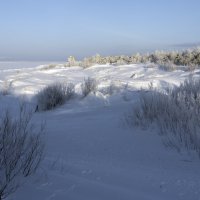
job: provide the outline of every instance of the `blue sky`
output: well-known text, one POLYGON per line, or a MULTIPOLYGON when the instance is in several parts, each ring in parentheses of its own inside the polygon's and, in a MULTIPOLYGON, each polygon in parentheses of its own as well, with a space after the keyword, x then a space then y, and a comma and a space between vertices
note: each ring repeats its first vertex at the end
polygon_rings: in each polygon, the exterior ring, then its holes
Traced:
POLYGON ((122 0, 124 1, 114 0, 0 0, 0 58, 8 58, 20 60, 65 60, 69 55, 73 55, 79 59, 88 56, 95 55, 97 52, 103 55, 126 54, 132 54, 138 51, 145 52, 160 49, 184 48, 200 44, 200 0, 122 0))

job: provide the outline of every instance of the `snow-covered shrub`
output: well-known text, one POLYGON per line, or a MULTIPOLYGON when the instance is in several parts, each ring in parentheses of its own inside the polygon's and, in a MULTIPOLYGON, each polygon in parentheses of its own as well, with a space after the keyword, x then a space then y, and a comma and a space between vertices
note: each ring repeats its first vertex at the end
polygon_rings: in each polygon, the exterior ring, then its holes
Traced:
POLYGON ((126 65, 128 63, 122 58, 121 58, 117 60, 116 64, 120 66, 121 65, 126 65))
POLYGON ((44 143, 42 137, 44 131, 43 127, 35 129, 31 122, 32 112, 29 112, 23 104, 20 108, 19 115, 12 115, 10 111, 6 110, 5 114, 1 114, 0 127, 0 199, 6 198, 11 194, 16 191, 23 182, 25 178, 35 173, 38 168, 41 161, 43 157, 44 147, 44 143))
POLYGON ((100 88, 98 91, 100 91, 102 94, 112 96, 114 94, 119 93, 121 88, 120 88, 119 84, 116 83, 112 81, 111 80, 110 84, 105 87, 100 88))
POLYGON ((183 148, 185 148, 188 150, 195 150, 200 156, 200 81, 187 80, 178 87, 169 90, 165 93, 160 92, 155 90, 151 90, 147 92, 141 92, 140 100, 139 105, 137 105, 131 115, 129 116, 128 121, 130 123, 138 126, 147 127, 151 124, 156 124, 159 128, 159 133, 165 136, 163 142, 164 140, 165 145, 175 148, 179 151, 183 148))
POLYGON ((106 93, 109 95, 113 95, 116 91, 120 90, 119 89, 115 83, 113 82, 111 82, 109 86, 106 88, 106 93))
POLYGON ((57 64, 48 64, 50 65, 45 65, 40 69, 41 71, 46 70, 50 70, 56 68, 57 64))
POLYGON ((4 81, 1 86, 0 93, 1 95, 5 96, 10 94, 11 93, 12 83, 13 82, 5 81, 4 81))
POLYGON ((76 61, 74 56, 69 56, 68 61, 68 63, 69 67, 74 66, 76 65, 76 61))
POLYGON ((68 84, 59 83, 55 83, 55 84, 50 85, 41 90, 37 95, 37 106, 36 110, 43 110, 43 111, 52 109, 59 105, 65 104, 64 103, 68 100, 70 100, 73 96, 75 92, 74 89, 74 85, 70 83, 68 84))
POLYGON ((86 68, 91 67, 93 64, 89 58, 84 58, 84 59, 81 63, 81 67, 86 68))
POLYGON ((52 69, 56 67, 58 65, 56 64, 50 64, 46 67, 49 69, 52 69))
POLYGON ((81 86, 83 97, 85 97, 90 93, 92 92, 95 93, 97 89, 97 83, 96 79, 88 77, 87 79, 84 79, 84 81, 81 86))
POLYGON ((106 57, 102 57, 98 54, 95 54, 97 55, 88 58, 84 58, 82 62, 81 61, 80 66, 84 67, 82 68, 87 68, 92 66, 96 64, 105 64, 107 63, 107 59, 106 57))
POLYGON ((177 69, 177 65, 174 64, 170 62, 166 62, 158 64, 159 65, 159 69, 166 71, 173 71, 177 69))
POLYGON ((194 71, 194 70, 199 68, 199 65, 197 65, 192 63, 187 66, 185 66, 185 71, 194 71))

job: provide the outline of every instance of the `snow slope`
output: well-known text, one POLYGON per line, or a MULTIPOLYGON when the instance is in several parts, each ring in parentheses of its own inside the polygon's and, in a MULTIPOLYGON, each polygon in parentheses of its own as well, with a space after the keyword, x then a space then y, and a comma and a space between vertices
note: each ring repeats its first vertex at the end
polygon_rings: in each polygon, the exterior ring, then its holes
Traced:
POLYGON ((46 156, 38 173, 24 184, 16 193, 9 197, 9 199, 26 200, 26 199, 35 200, 111 200, 159 200, 163 199, 177 200, 200 199, 200 188, 199 159, 195 155, 179 154, 173 150, 167 149, 162 145, 160 137, 152 130, 143 130, 127 127, 124 123, 124 115, 130 111, 133 105, 137 101, 139 91, 141 88, 147 88, 151 82, 155 88, 162 89, 169 86, 177 85, 186 78, 190 76, 199 77, 199 71, 197 70, 191 73, 182 71, 168 72, 161 71, 157 68, 153 68, 149 65, 135 65, 113 66, 105 65, 101 66, 97 65, 86 69, 75 67, 66 68, 60 64, 56 68, 48 69, 44 66, 29 68, 7 70, 3 68, 0 74, 0 86, 6 82, 11 84, 10 90, 12 95, 0 97, 1 107, 15 107, 17 97, 24 96, 32 103, 35 101, 31 98, 42 88, 46 85, 55 82, 73 82, 76 86, 76 92, 80 94, 80 85, 86 77, 92 77, 97 79, 99 91, 83 99, 79 97, 54 110, 45 112, 36 113, 33 120, 38 125, 42 120, 46 120, 46 156), (107 93, 110 84, 113 85, 113 93, 111 96, 107 93))

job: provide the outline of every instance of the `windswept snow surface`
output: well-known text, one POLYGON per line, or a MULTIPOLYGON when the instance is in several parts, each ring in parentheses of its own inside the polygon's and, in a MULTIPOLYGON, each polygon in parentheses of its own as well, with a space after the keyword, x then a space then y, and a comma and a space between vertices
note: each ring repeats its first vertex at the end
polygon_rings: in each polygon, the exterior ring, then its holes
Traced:
POLYGON ((134 104, 138 99, 139 89, 148 87, 151 82, 154 87, 162 90, 167 87, 177 85, 190 76, 199 77, 199 71, 189 72, 180 71, 168 72, 162 71, 157 68, 152 68, 148 65, 135 65, 114 66, 106 65, 98 65, 85 69, 78 67, 73 67, 67 68, 62 65, 58 65, 54 69, 49 69, 45 64, 38 67, 18 69, 1 69, 0 76, 0 86, 3 88, 5 83, 10 84, 10 88, 11 95, 0 97, 0 103, 1 109, 7 107, 15 109, 17 99, 22 96, 34 106, 34 96, 40 90, 47 85, 56 82, 70 82, 74 83, 76 87, 76 91, 79 95, 62 106, 50 111, 37 113, 34 114, 34 123, 39 125, 44 119, 46 123, 46 155, 40 169, 35 176, 31 177, 17 192, 8 198, 18 200, 119 200, 196 200, 200 199, 200 175, 199 171, 200 161, 192 154, 179 154, 173 150, 167 149, 163 146, 160 136, 157 135, 155 130, 141 130, 138 128, 128 128, 124 123, 124 115, 129 112, 134 104), (98 92, 91 94, 85 98, 81 98, 80 86, 86 77, 91 77, 96 79, 98 83, 98 92), (113 94, 110 96, 108 91, 113 94))

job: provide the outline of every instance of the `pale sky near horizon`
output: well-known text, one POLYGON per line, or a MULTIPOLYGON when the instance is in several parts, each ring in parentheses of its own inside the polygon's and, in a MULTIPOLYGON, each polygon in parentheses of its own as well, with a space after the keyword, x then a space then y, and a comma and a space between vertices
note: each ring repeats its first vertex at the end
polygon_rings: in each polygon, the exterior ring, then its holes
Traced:
POLYGON ((132 54, 136 52, 144 52, 161 49, 185 48, 200 45, 200 0, 115 0, 18 0, 0 0, 0 24, 1 28, 0 37, 0 59, 27 60, 65 60, 69 55, 73 55, 79 59, 88 56, 94 55, 98 53, 105 55, 132 54))

